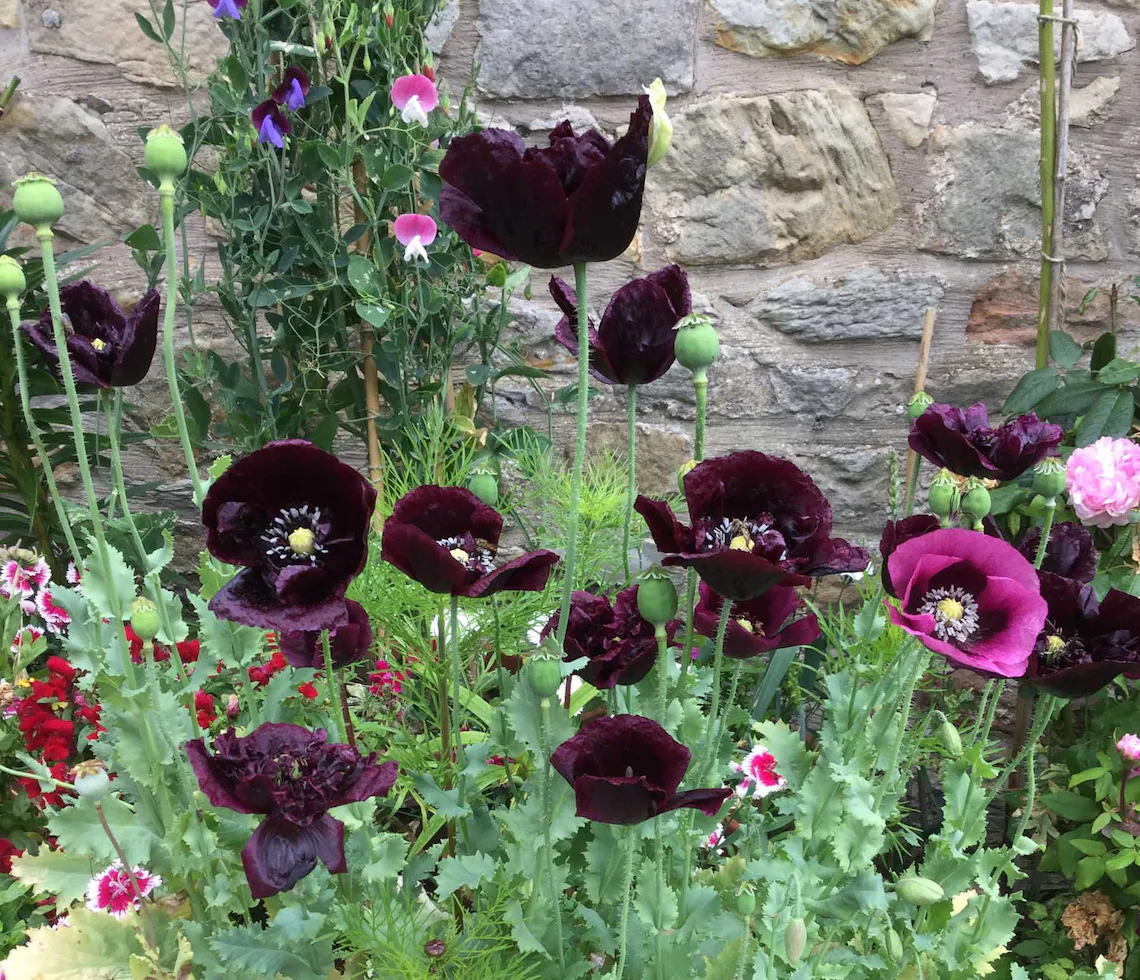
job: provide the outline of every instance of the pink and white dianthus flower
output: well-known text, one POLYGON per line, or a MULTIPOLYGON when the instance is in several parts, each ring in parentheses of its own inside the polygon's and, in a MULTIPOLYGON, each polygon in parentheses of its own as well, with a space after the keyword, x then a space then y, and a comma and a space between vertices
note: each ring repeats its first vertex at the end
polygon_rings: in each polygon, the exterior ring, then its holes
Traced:
POLYGON ((756 744, 741 763, 731 763, 730 768, 742 774, 742 779, 735 791, 737 796, 742 798, 750 794, 754 800, 762 799, 773 793, 787 789, 787 780, 776 771, 776 758, 762 745, 756 744))
POLYGON ((1122 736, 1116 745, 1117 750, 1122 757, 1127 761, 1135 763, 1140 762, 1140 736, 1129 733, 1122 736))
POLYGON ((723 853, 721 846, 725 837, 725 832, 723 824, 719 823, 702 843, 702 847, 718 854, 723 853))
POLYGON ((32 647, 36 641, 43 637, 44 631, 34 626, 25 626, 15 633, 10 649, 12 653, 19 659, 21 655, 21 651, 26 651, 32 647))
POLYGON ((36 610, 42 619, 47 630, 51 633, 57 635, 64 633, 70 621, 70 614, 62 607, 53 602, 50 590, 42 589, 36 597, 36 610))
POLYGON ((1131 511, 1140 506, 1140 446, 1127 439, 1115 439, 1104 436, 1092 444, 1075 450, 1070 457, 1066 467, 1066 485, 1072 505, 1082 523, 1103 528, 1129 524, 1131 511))
POLYGON ((134 866, 129 874, 117 858, 105 871, 91 879, 88 885, 86 907, 92 911, 104 911, 117 918, 124 918, 131 910, 139 908, 139 893, 144 898, 162 884, 162 879, 140 866, 134 866), (133 887, 137 885, 138 895, 133 887), (134 886, 131 880, 132 874, 134 878, 134 886))

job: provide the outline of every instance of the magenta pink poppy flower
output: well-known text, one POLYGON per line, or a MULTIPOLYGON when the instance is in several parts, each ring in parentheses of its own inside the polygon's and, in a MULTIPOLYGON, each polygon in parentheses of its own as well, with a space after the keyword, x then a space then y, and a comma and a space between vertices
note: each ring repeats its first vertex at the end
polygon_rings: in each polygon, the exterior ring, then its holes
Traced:
MULTIPOLYGON (((367 612, 357 601, 345 599, 348 621, 330 630, 330 653, 334 667, 348 666, 367 657, 373 642, 373 634, 367 612)), ((322 668, 324 661, 320 631, 280 631, 277 635, 280 651, 291 666, 299 668, 322 668)))
POLYGON ((275 102, 282 104, 291 111, 297 111, 304 107, 306 97, 310 88, 310 80, 306 72, 296 67, 289 67, 284 73, 281 84, 274 91, 272 97, 275 102))
POLYGON ((188 742, 185 748, 200 787, 211 804, 244 813, 266 815, 242 850, 242 861, 254 899, 262 899, 291 888, 315 868, 318 858, 332 874, 345 873, 344 824, 327 813, 331 808, 388 794, 398 774, 396 762, 377 763, 375 753, 363 758, 356 749, 344 744, 326 744, 327 734, 323 729, 314 732, 290 723, 264 723, 247 736, 237 737, 232 728, 216 737, 211 754, 202 738, 188 742))
POLYGON ((503 524, 502 516, 467 489, 453 486, 422 486, 409 492, 397 502, 383 530, 381 557, 432 592, 475 598, 489 596, 502 591, 541 591, 545 586, 552 567, 559 559, 555 553, 544 549, 526 553, 498 567, 494 565, 503 524))
POLYGON ((393 223, 393 231, 398 242, 405 247, 404 261, 410 262, 422 259, 426 263, 429 259, 425 248, 434 242, 437 232, 437 225, 430 216, 416 213, 406 213, 398 216, 393 223))
POLYGON ((239 21, 241 20, 241 15, 240 10, 247 6, 249 0, 207 0, 208 5, 213 9, 213 17, 218 20, 227 18, 239 21))
MULTIPOLYGON (((733 602, 726 628, 723 653, 731 659, 746 659, 778 649, 810 644, 820 637, 820 631, 816 615, 812 614, 796 619, 790 618, 803 605, 793 586, 775 586, 753 599, 733 602)), ((695 633, 711 639, 716 636, 723 600, 705 583, 700 584, 700 600, 694 612, 695 633)))
POLYGON ((948 657, 954 664, 993 676, 1018 677, 1024 675, 1046 618, 1047 604, 1041 595, 1036 569, 1012 545, 984 533, 949 527, 921 535, 901 543, 888 560, 890 583, 899 604, 887 603, 891 621, 919 639, 925 646, 948 657))
POLYGON ((656 721, 640 716, 624 714, 598 719, 585 725, 579 732, 556 749, 550 759, 552 765, 574 789, 577 815, 598 822, 621 825, 638 824, 659 814, 682 808, 699 808, 706 816, 715 816, 733 790, 725 788, 677 791, 691 760, 690 750, 674 739, 656 721))
POLYGON ((424 128, 429 126, 428 114, 438 106, 438 91, 433 81, 424 74, 407 74, 396 79, 391 88, 390 95, 393 106, 400 111, 402 120, 407 124, 416 124, 424 128))
POLYGON ((692 527, 682 526, 666 503, 639 495, 634 507, 645 519, 657 548, 665 554, 662 565, 692 567, 717 594, 735 600, 752 599, 775 585, 807 585, 812 576, 847 571, 864 571, 869 561, 866 551, 832 535, 832 511, 825 497, 811 479, 790 461, 752 451, 743 451, 701 462, 684 477, 684 491, 692 527))
POLYGON ((628 248, 637 230, 642 206, 652 112, 648 95, 640 98, 626 134, 612 144, 594 129, 577 135, 567 120, 551 131, 549 147, 527 147, 517 134, 509 130, 489 129, 453 140, 438 169, 444 183, 439 200, 441 218, 471 247, 539 268, 560 268, 579 262, 600 262, 615 258, 628 248))
MULTIPOLYGON (((676 325, 680 319, 691 312, 691 296, 686 274, 677 265, 670 265, 647 276, 627 282, 614 293, 596 330, 590 321, 588 341, 590 363, 594 376, 608 384, 646 384, 661 378, 674 363, 674 345, 676 325)), ((564 315, 555 328, 555 339, 573 355, 580 356, 577 329, 577 302, 573 290, 561 279, 552 276, 549 287, 551 294, 564 315)))
POLYGON ((259 104, 253 111, 251 115, 252 122, 258 134, 257 142, 270 144, 280 149, 284 147, 284 136, 291 132, 291 126, 288 120, 281 111, 278 103, 271 98, 259 104))
POLYGON ((930 515, 915 515, 895 521, 887 520, 880 540, 879 549, 882 566, 882 579, 884 587, 889 594, 895 594, 890 581, 889 572, 889 559, 897 547, 905 541, 941 528, 941 524, 938 518, 930 515))

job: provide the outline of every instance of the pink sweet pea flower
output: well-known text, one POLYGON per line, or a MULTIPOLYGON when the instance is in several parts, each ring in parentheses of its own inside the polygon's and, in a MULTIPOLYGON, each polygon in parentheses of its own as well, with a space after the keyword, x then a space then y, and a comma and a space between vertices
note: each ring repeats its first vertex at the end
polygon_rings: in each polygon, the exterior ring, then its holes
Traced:
POLYGON ((399 243, 405 246, 404 260, 409 262, 420 259, 427 262, 428 256, 425 247, 433 243, 437 233, 437 225, 430 216, 412 213, 398 215, 394 222, 394 233, 399 243))
POLYGON ((397 78, 391 88, 390 97, 395 108, 400 110, 403 121, 408 124, 417 124, 425 129, 429 126, 428 114, 438 106, 438 91, 433 81, 423 74, 409 74, 397 78))
POLYGON ((1104 436, 1089 446, 1077 449, 1070 456, 1066 469, 1066 485, 1072 505, 1082 523, 1103 528, 1128 524, 1130 512, 1140 506, 1140 447, 1127 439, 1113 439, 1104 436))
POLYGON ((1140 762, 1140 736, 1128 733, 1122 736, 1116 745, 1117 750, 1122 757, 1127 761, 1135 763, 1140 762))

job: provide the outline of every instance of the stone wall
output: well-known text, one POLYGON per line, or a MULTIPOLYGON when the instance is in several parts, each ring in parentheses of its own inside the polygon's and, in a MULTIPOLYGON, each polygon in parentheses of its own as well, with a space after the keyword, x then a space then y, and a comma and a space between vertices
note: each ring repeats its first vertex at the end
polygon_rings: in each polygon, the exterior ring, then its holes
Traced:
MULTIPOLYGON (((725 355, 712 373, 709 451, 753 448, 788 455, 805 466, 828 492, 847 531, 872 534, 882 525, 888 447, 904 447, 905 415, 925 307, 939 309, 928 388, 939 400, 997 403, 1031 361, 1039 216, 1036 151, 1036 4, 975 0, 451 0, 433 36, 441 75, 457 92, 477 63, 479 108, 486 122, 536 136, 563 117, 614 133, 627 121, 634 94, 659 74, 669 89, 676 138, 668 158, 650 172, 642 230, 627 255, 594 271, 592 292, 599 307, 620 282, 674 260, 689 270, 697 307, 717 316, 725 355)), ((0 184, 31 165, 60 175, 76 200, 66 233, 80 242, 119 234, 150 215, 132 171, 142 152, 135 130, 187 111, 159 50, 133 23, 145 0, 0 0, 0 84, 12 70, 23 76, 22 98, 0 127, 0 184)), ((1127 281, 1140 267, 1140 0, 1082 5, 1069 186, 1067 309, 1072 330, 1086 338, 1108 325, 1106 299, 1078 309, 1088 286, 1127 281)), ((648 489, 663 490, 689 453, 693 400, 686 373, 676 370, 641 394, 641 473, 648 489)), ((534 302, 518 305, 513 327, 533 361, 553 366, 560 385, 572 378, 573 364, 551 340, 556 315, 536 272, 534 302)), ((224 45, 203 0, 191 0, 188 19, 194 70, 204 70, 224 45)), ((593 445, 622 443, 625 397, 607 390, 594 402, 593 445)), ((521 385, 500 390, 500 418, 537 422, 542 408, 521 385)), ((103 278, 126 288, 138 279, 118 246, 101 257, 103 278)), ((1136 304, 1125 299, 1120 308, 1126 334, 1140 325, 1136 304)), ((205 240, 194 239, 198 254, 209 261, 205 240)))

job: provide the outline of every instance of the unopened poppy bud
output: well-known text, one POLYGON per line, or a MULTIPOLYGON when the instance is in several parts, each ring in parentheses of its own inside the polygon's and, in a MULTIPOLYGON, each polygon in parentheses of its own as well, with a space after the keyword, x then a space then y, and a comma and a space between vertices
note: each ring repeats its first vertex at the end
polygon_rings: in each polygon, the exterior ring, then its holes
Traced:
POLYGON ((674 349, 676 361, 691 371, 695 382, 707 381, 706 369, 716 361, 720 353, 720 345, 718 335, 709 318, 698 313, 690 313, 677 322, 674 349))
POLYGON ((673 582, 660 567, 655 566, 644 573, 638 584, 636 597, 639 614, 648 622, 656 627, 663 627, 676 616, 678 608, 678 596, 673 582))
POLYGON ((167 124, 162 124, 148 133, 145 143, 145 163, 152 173, 161 180, 176 178, 186 171, 187 163, 187 155, 182 137, 167 124))
POLYGON ((957 509, 960 496, 957 482, 951 473, 946 469, 942 469, 932 482, 929 493, 929 504, 931 510, 944 524, 948 522, 957 509))
POLYGON ((528 682, 535 695, 541 699, 549 699, 557 693, 562 683, 561 660, 544 650, 540 650, 529 658, 526 668, 528 682))
POLYGON ((17 298, 23 293, 26 287, 26 278, 19 262, 7 255, 0 255, 0 296, 17 298))
POLYGON ((1066 489, 1065 466, 1059 457, 1045 457, 1034 466, 1033 490, 1047 500, 1060 496, 1066 489))
POLYGON ((806 946, 807 932, 803 918, 795 917, 790 920, 785 932, 785 952, 788 963, 796 964, 802 956, 806 946))
POLYGON ((480 501, 489 506, 495 506, 498 500, 499 494, 498 482, 493 471, 484 467, 478 467, 473 469, 468 479, 467 487, 480 501))
POLYGON ((105 796, 110 786, 110 778, 104 765, 101 760, 87 760, 77 764, 73 770, 72 783, 78 796, 92 800, 98 800, 105 796))
POLYGON ((756 895, 750 886, 746 885, 742 885, 736 896, 736 908, 740 915, 745 916, 751 916, 755 911, 757 904, 756 895))
POLYGON ((446 951, 446 943, 441 939, 433 939, 425 942, 424 947, 425 955, 432 958, 437 958, 443 956, 446 951))
POLYGON ((652 113, 649 134, 649 147, 646 166, 652 167, 663 159, 669 148, 673 133, 672 123, 665 111, 667 95, 662 79, 658 77, 647 87, 642 90, 649 96, 652 113))
POLYGON ((227 696, 225 707, 225 715, 230 720, 236 719, 240 713, 240 702, 237 695, 232 693, 227 696))
POLYGON ((904 956, 904 948, 900 937, 895 929, 892 927, 887 929, 886 940, 886 948, 889 958, 894 962, 901 963, 904 956))
POLYGON ((992 504, 990 493, 981 482, 972 478, 966 485, 966 491, 961 499, 960 506, 961 513, 972 521, 974 530, 982 530, 982 521, 989 514, 992 504))
POLYGON ((156 605, 150 599, 143 597, 138 597, 132 606, 130 623, 133 631, 144 643, 152 641, 157 635, 159 628, 159 619, 156 605))
POLYGON ((933 402, 933 398, 924 391, 919 391, 914 394, 909 401, 907 407, 907 412, 908 418, 912 421, 920 417, 933 402))
POLYGON ((693 470, 698 464, 695 459, 690 459, 682 464, 678 470, 677 479, 678 486, 681 492, 684 493, 684 480, 687 474, 693 470))
POLYGON ((19 220, 37 228, 49 227, 62 217, 64 210, 64 202, 54 180, 35 171, 13 181, 14 190, 12 206, 19 220))
POLYGON ((899 898, 910 904, 922 907, 930 906, 944 899, 945 895, 943 887, 936 881, 916 875, 908 874, 899 878, 895 885, 895 891, 899 898))
POLYGON ((944 719, 940 728, 940 736, 947 754, 950 758, 957 759, 962 755, 963 749, 961 737, 956 727, 948 719, 944 719))

